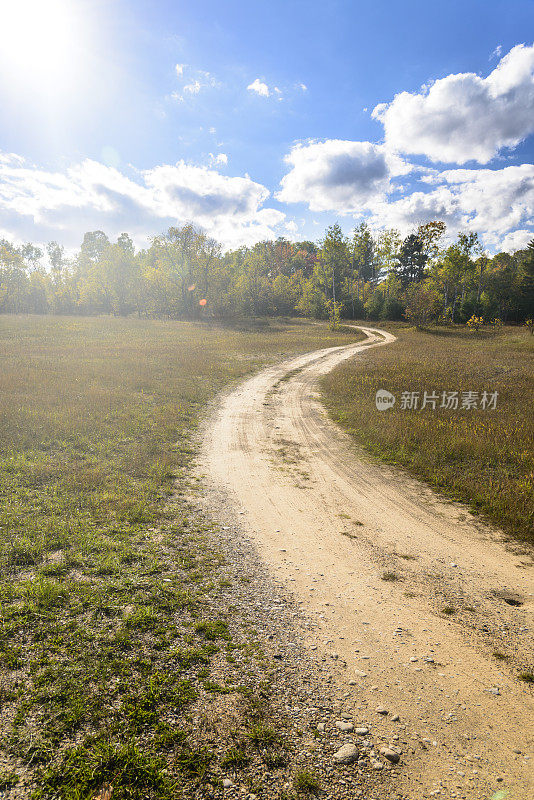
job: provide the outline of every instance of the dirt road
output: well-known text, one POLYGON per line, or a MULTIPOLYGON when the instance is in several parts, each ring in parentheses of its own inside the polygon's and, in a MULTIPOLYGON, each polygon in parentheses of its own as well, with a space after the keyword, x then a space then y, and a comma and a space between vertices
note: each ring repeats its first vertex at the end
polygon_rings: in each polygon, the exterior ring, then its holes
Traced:
POLYGON ((388 345, 396 338, 383 331, 365 328, 366 341, 309 354, 261 371, 223 399, 205 438, 203 469, 227 495, 269 567, 301 602, 303 610, 320 625, 308 642, 320 658, 330 660, 341 690, 353 703, 354 719, 402 751, 398 780, 410 800, 436 796, 474 800, 527 800, 534 797, 534 703, 531 687, 518 680, 515 665, 532 662, 534 597, 533 564, 526 556, 508 551, 499 533, 484 526, 462 506, 442 500, 422 484, 365 456, 327 417, 317 397, 317 380, 341 361, 374 347, 388 345))

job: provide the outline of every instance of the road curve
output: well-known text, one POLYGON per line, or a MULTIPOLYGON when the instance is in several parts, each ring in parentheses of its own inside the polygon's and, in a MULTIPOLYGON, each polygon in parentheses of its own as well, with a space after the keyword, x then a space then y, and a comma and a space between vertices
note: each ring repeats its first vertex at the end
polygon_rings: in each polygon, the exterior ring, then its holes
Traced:
POLYGON ((327 659, 337 652, 336 665, 346 662, 342 691, 353 696, 355 721, 368 723, 374 736, 397 743, 403 752, 398 778, 409 800, 431 797, 524 800, 534 796, 534 705, 531 688, 517 680, 515 672, 492 655, 496 648, 524 660, 534 652, 533 630, 534 592, 532 561, 508 550, 498 532, 484 526, 461 505, 442 500, 427 487, 398 470, 374 462, 355 446, 350 438, 328 419, 317 395, 318 379, 344 360, 396 340, 389 332, 365 327, 365 341, 310 353, 263 370, 223 397, 205 436, 201 467, 219 489, 223 489, 271 570, 286 584, 318 626, 308 643, 327 659), (510 606, 499 594, 503 589, 514 590, 522 605, 510 606), (448 617, 441 613, 445 601, 459 613, 448 617), (385 581, 383 575, 393 572, 400 580, 385 581), (379 705, 390 711, 386 717, 375 712, 379 705))

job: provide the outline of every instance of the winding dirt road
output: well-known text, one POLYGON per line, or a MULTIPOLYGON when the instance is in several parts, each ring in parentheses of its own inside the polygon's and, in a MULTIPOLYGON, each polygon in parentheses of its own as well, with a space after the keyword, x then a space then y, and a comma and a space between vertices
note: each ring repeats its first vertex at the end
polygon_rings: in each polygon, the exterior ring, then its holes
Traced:
POLYGON ((534 651, 533 626, 534 590, 532 561, 505 548, 502 535, 482 524, 462 506, 442 500, 428 488, 397 470, 371 461, 326 415, 317 395, 317 380, 343 360, 395 340, 391 333, 362 327, 366 339, 350 345, 317 351, 264 370, 223 398, 205 439, 203 467, 217 487, 224 489, 270 569, 301 602, 303 610, 318 624, 308 642, 342 679, 342 691, 354 698, 354 719, 403 750, 397 779, 409 800, 431 797, 508 800, 534 799, 534 703, 531 688, 518 680, 514 664, 526 664, 534 651))

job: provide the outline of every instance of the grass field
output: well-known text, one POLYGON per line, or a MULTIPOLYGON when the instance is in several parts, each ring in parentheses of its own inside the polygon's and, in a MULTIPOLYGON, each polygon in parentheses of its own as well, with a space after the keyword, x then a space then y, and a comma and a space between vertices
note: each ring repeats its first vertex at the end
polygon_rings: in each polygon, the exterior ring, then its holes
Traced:
POLYGON ((508 328, 496 335, 489 332, 474 333, 461 329, 438 328, 425 331, 388 324, 388 328, 398 336, 398 341, 386 347, 374 350, 362 358, 342 365, 325 377, 323 384, 324 400, 332 416, 372 453, 391 463, 403 466, 448 496, 465 502, 522 542, 534 544, 534 338, 523 328, 508 328), (440 408, 444 391, 478 392, 478 409, 455 410, 440 408), (397 398, 393 408, 379 412, 374 404, 377 389, 387 389, 397 398), (401 409, 402 392, 419 392, 419 409, 401 409), (480 404, 483 391, 498 392, 496 409, 481 409, 480 404), (439 397, 435 411, 430 404, 420 409, 425 392, 435 391, 439 397))
POLYGON ((188 711, 201 695, 225 692, 209 672, 214 659, 225 654, 243 699, 243 731, 221 761, 237 769, 260 753, 266 764, 277 738, 269 727, 268 702, 257 699, 257 676, 238 665, 258 657, 250 634, 223 613, 213 616, 223 558, 210 544, 210 527, 193 513, 189 501, 195 429, 201 412, 219 389, 262 365, 293 354, 355 340, 354 333, 332 333, 322 324, 275 322, 223 329, 204 324, 112 319, 0 317, 0 690, 2 747, 0 792, 23 783, 22 796, 83 800, 105 796, 105 784, 113 783, 113 800, 175 798, 178 786, 192 795, 211 778, 217 758, 190 738, 188 711), (237 648, 245 661, 231 657, 237 648))

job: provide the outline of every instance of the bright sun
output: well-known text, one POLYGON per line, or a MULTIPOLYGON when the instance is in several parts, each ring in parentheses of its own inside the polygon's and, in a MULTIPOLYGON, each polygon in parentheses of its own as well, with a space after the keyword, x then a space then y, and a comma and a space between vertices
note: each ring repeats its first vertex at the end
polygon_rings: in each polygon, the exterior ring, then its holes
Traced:
POLYGON ((17 83, 29 81, 34 82, 43 87, 59 89, 71 82, 80 54, 78 50, 82 40, 81 21, 77 8, 76 0, 8 0, 1 4, 0 19, 0 26, 2 30, 1 58, 3 70, 7 71, 9 78, 17 83))

